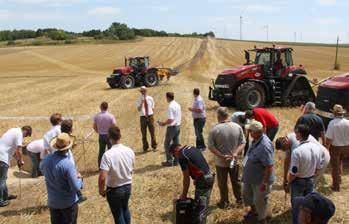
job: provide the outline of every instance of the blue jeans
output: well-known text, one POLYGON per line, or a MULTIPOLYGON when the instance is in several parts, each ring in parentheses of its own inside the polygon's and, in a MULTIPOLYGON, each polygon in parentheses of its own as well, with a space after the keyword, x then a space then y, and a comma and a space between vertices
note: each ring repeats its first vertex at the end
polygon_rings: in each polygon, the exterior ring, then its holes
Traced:
POLYGON ((130 224, 131 222, 131 216, 128 205, 130 196, 131 194, 131 185, 129 184, 130 185, 125 185, 120 187, 114 188, 107 188, 107 195, 106 193, 107 200, 114 218, 115 224, 130 224))
POLYGON ((296 208, 295 203, 294 205, 293 199, 297 197, 302 197, 307 195, 308 194, 314 192, 315 182, 313 177, 310 178, 296 178, 291 184, 291 198, 292 210, 292 214, 293 224, 298 224, 298 218, 299 208, 296 208))
POLYGON ((5 201, 7 201, 8 197, 8 191, 6 183, 8 170, 9 167, 8 164, 4 163, 5 162, 0 161, 0 204, 1 204, 5 201))
POLYGON ((33 153, 28 151, 28 153, 31 159, 32 163, 32 178, 38 177, 40 172, 39 166, 40 162, 40 153, 33 153))
POLYGON ((180 144, 180 126, 170 126, 168 127, 167 127, 165 139, 164 145, 166 156, 166 160, 171 163, 176 162, 175 158, 169 152, 171 144, 180 144))
POLYGON ((277 127, 269 128, 266 130, 266 135, 268 136, 271 141, 273 141, 278 131, 279 127, 278 125, 277 127))
POLYGON ((98 169, 100 166, 101 160, 104 153, 107 147, 109 150, 112 146, 108 138, 108 135, 101 135, 100 133, 99 138, 99 147, 98 164, 98 169))
POLYGON ((206 118, 195 118, 194 120, 194 124, 196 139, 196 148, 199 149, 205 149, 206 147, 204 140, 203 133, 203 129, 205 125, 206 121, 206 118))

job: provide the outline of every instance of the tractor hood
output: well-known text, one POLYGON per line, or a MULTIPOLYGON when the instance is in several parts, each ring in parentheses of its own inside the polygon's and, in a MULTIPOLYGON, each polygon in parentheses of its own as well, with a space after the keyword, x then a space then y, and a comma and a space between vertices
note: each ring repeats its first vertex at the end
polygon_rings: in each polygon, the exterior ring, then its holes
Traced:
POLYGON ((329 79, 320 85, 320 86, 328 88, 337 89, 345 89, 349 90, 349 73, 346 73, 341 75, 333 77, 329 79))
POLYGON ((113 74, 128 74, 132 72, 133 70, 133 68, 129 66, 127 66, 123 67, 115 68, 113 74))
POLYGON ((239 66, 232 68, 227 69, 222 72, 221 75, 238 75, 242 74, 243 75, 249 73, 254 73, 262 67, 261 65, 251 64, 253 65, 247 65, 239 66))

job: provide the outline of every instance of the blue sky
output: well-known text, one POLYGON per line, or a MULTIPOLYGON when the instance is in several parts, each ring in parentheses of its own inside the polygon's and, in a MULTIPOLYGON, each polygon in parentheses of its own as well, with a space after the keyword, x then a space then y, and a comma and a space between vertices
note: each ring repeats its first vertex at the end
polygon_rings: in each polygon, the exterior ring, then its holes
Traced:
POLYGON ((91 29, 105 29, 114 21, 126 23, 132 27, 161 29, 171 32, 179 32, 184 33, 214 31, 218 37, 232 38, 236 39, 240 38, 239 17, 243 15, 243 39, 267 40, 266 24, 269 28, 269 40, 294 41, 296 32, 297 41, 310 42, 322 42, 331 43, 335 41, 338 34, 342 43, 349 43, 349 1, 345 0, 266 0, 262 1, 254 0, 245 1, 241 0, 128 0, 121 1, 113 0, 0 0, 0 29, 34 29, 48 27, 55 27, 73 31, 79 31, 91 29))

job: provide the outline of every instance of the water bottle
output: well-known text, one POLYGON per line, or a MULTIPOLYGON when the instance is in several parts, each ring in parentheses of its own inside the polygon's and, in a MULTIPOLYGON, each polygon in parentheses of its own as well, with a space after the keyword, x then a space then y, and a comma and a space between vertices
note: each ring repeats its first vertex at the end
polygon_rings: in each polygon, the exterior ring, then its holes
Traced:
POLYGON ((234 158, 233 158, 230 163, 230 169, 234 168, 235 164, 235 162, 236 162, 234 158))

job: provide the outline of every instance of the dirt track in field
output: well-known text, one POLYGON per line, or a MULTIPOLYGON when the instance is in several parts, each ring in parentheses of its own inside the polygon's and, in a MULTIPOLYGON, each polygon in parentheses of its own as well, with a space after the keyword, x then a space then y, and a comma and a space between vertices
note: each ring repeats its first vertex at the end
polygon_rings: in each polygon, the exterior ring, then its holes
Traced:
MULTIPOLYGON (((212 79, 225 68, 243 63, 243 49, 253 48, 254 43, 217 40, 212 39, 206 40, 186 38, 146 38, 142 42, 104 45, 84 45, 12 48, 0 49, 0 117, 46 117, 50 114, 57 111, 73 117, 90 116, 97 112, 99 103, 104 100, 110 102, 110 111, 116 115, 118 125, 122 128, 123 142, 134 149, 137 155, 131 204, 133 223, 137 224, 160 223, 172 223, 172 197, 181 190, 180 168, 161 168, 160 163, 164 160, 163 145, 165 128, 156 128, 159 145, 159 151, 155 153, 142 154, 138 115, 135 105, 138 95, 138 89, 127 90, 109 89, 105 81, 106 76, 116 67, 123 66, 125 56, 150 56, 152 65, 178 68, 182 74, 148 91, 154 97, 156 104, 155 119, 165 119, 167 105, 164 94, 168 91, 175 91, 175 97, 182 107, 183 115, 181 139, 184 144, 195 144, 195 139, 191 116, 187 109, 192 103, 191 93, 194 87, 200 88, 206 100, 208 112, 208 121, 206 126, 205 135, 216 122, 214 112, 217 107, 216 103, 207 100, 208 88, 212 79)), ((97 136, 93 136, 91 140, 86 146, 86 164, 84 163, 82 146, 78 147, 74 153, 80 170, 85 174, 86 187, 83 191, 89 200, 80 206, 79 223, 112 223, 112 219, 108 206, 104 199, 98 196, 96 166, 97 146, 97 136)), ((24 187, 22 199, 15 201, 8 207, 0 209, 0 223, 48 223, 49 214, 44 206, 46 202, 45 189, 42 179, 24 187)), ((323 78, 336 73, 331 70, 334 48, 322 47, 295 47, 294 57, 296 63, 305 65, 311 77, 323 78)), ((344 177, 343 193, 330 193, 329 188, 330 178, 328 174, 321 190, 336 201, 337 213, 332 223, 341 223, 349 217, 347 209, 349 178, 344 177)), ((240 223, 243 209, 219 210, 214 206, 220 196, 216 185, 211 198, 212 211, 209 217, 209 223, 240 223)), ((34 139, 40 138, 49 127, 48 121, 41 119, 36 120, 12 119, 0 120, 0 133, 11 127, 30 123, 34 128, 34 139)), ((283 211, 284 196, 280 186, 281 178, 279 178, 271 198, 271 203, 274 214, 274 223, 287 223, 288 213, 283 211)), ((294 123, 299 114, 298 109, 280 108, 271 109, 281 121, 282 129, 280 134, 285 134, 292 129, 294 123)), ((75 135, 81 138, 91 131, 92 124, 90 119, 85 120, 77 119, 74 128, 75 135)), ((349 71, 349 49, 340 50, 341 69, 349 71)), ((10 190, 19 192, 16 176, 11 176, 10 190)), ((278 176, 281 177, 281 155, 276 154, 278 176)), ((207 151, 205 155, 212 164, 212 155, 207 151)))

